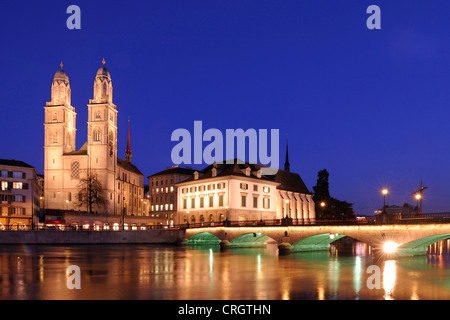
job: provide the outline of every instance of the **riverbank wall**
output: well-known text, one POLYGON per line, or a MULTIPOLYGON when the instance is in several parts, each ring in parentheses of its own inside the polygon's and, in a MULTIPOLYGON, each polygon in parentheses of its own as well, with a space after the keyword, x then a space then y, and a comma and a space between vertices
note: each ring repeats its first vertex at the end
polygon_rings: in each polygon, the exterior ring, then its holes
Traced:
POLYGON ((150 229, 152 230, 114 231, 59 231, 55 230, 23 231, 0 231, 0 245, 3 244, 177 244, 184 235, 184 230, 170 230, 150 229))

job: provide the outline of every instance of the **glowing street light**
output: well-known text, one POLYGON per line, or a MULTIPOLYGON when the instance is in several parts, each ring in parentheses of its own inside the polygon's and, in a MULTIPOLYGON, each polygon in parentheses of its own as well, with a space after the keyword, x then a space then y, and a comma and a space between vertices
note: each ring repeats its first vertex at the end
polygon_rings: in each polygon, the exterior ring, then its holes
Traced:
POLYGON ((385 213, 386 201, 386 196, 388 193, 388 189, 384 188, 383 190, 382 188, 382 193, 384 198, 383 213, 385 213))
POLYGON ((383 244, 383 251, 386 253, 394 253, 397 249, 398 248, 398 244, 394 242, 390 241, 388 241, 383 244))
POLYGON ((326 205, 326 203, 325 202, 321 202, 320 205, 321 207, 325 207, 326 205))

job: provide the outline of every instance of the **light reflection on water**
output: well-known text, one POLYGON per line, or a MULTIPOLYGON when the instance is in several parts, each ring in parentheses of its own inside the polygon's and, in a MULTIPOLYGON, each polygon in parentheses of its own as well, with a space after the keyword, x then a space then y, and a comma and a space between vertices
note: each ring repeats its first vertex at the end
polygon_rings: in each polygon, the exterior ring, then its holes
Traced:
POLYGON ((257 299, 291 300, 300 299, 316 300, 337 299, 450 299, 450 240, 444 240, 430 247, 427 255, 388 260, 384 260, 373 256, 369 247, 362 243, 356 243, 346 247, 332 247, 330 251, 297 253, 279 255, 276 245, 265 248, 220 250, 218 246, 179 247, 147 245, 35 246, 1 246, 0 251, 0 299, 178 299, 236 300, 257 299), (66 270, 69 265, 78 265, 81 270, 81 290, 69 290, 66 285, 66 270), (379 278, 374 278, 367 268, 373 264, 380 269, 379 278), (377 284, 374 279, 378 279, 379 288, 370 289, 367 283, 377 284))

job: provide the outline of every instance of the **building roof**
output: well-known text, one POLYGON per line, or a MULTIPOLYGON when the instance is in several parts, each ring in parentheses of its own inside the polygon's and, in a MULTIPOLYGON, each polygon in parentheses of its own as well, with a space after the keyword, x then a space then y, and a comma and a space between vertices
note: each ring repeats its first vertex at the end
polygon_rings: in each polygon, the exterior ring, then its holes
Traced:
POLYGON ((80 149, 75 151, 69 152, 64 153, 64 155, 87 155, 87 142, 85 142, 80 149))
POLYGON ((34 168, 34 167, 22 161, 13 159, 0 159, 0 165, 10 166, 21 167, 34 168))
POLYGON ((143 175, 139 169, 136 166, 129 162, 125 160, 121 159, 118 156, 117 159, 117 164, 124 169, 131 172, 135 173, 139 175, 143 175))
POLYGON ((195 169, 182 167, 176 166, 172 166, 174 167, 167 168, 161 171, 156 173, 149 176, 148 177, 148 178, 161 175, 173 174, 192 175, 196 171, 195 169))
MULTIPOLYGON (((267 166, 245 162, 246 163, 239 163, 238 159, 234 159, 231 161, 227 161, 221 164, 219 163, 210 165, 202 170, 198 171, 199 175, 197 180, 201 180, 211 178, 213 178, 212 174, 212 170, 215 166, 217 172, 215 177, 238 176, 250 178, 275 182, 279 183, 277 189, 301 193, 304 194, 311 194, 301 178, 299 174, 279 169, 275 175, 261 175, 261 179, 257 177, 258 171, 263 168, 267 168, 267 166), (245 174, 245 168, 250 168, 250 177, 245 174), (226 163, 231 162, 233 163, 226 163)), ((196 180, 192 177, 183 181, 182 183, 196 180)))

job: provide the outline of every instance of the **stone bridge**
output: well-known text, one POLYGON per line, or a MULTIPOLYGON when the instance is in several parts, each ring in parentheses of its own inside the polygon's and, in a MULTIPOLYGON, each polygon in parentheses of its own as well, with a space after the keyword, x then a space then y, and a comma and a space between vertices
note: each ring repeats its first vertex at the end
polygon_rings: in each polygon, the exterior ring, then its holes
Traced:
POLYGON ((401 224, 379 225, 360 225, 300 226, 262 226, 240 227, 224 227, 226 226, 189 228, 185 230, 183 243, 196 244, 220 244, 222 248, 245 247, 263 247, 270 243, 277 243, 280 252, 291 251, 309 251, 328 250, 331 243, 344 237, 349 237, 367 244, 375 251, 386 252, 395 256, 425 254, 428 246, 438 241, 450 238, 450 223, 434 223, 432 224, 401 224))

